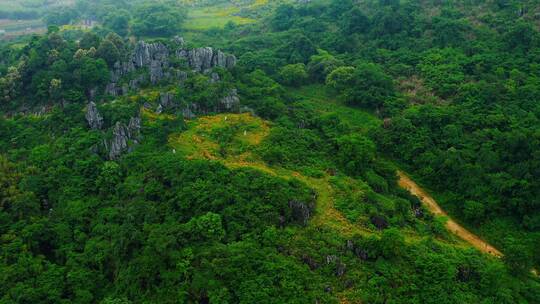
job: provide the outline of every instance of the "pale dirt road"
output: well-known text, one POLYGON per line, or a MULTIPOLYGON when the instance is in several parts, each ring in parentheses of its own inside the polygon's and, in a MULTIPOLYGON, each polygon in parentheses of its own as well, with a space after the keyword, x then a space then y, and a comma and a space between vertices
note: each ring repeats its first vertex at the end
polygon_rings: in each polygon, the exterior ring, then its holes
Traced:
POLYGON ((498 257, 502 257, 503 255, 500 251, 460 225, 451 218, 448 215, 429 194, 418 185, 403 172, 398 170, 399 182, 399 186, 407 190, 412 194, 419 198, 427 209, 428 209, 434 214, 438 216, 443 216, 447 217, 446 228, 451 232, 482 252, 498 257))

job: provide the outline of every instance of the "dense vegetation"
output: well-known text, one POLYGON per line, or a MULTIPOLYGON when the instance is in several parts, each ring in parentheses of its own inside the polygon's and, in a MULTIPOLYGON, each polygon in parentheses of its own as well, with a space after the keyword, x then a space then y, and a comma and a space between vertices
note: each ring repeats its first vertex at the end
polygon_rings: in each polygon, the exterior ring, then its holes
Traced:
POLYGON ((45 16, 49 29, 46 35, 28 37, 23 46, 6 45, 0 49, 0 268, 0 303, 509 303, 540 303, 540 283, 530 270, 540 267, 540 107, 538 5, 535 1, 322 1, 80 1, 45 16), (184 80, 144 81, 131 87, 132 80, 154 73, 150 69, 131 70, 116 81, 130 88, 123 94, 108 94, 115 69, 131 56, 140 38, 161 43, 172 53, 181 47, 210 46, 235 54, 239 61, 234 68, 215 67, 208 71, 194 71, 180 58, 168 63, 184 80), (443 218, 435 217, 422 207, 419 199, 398 186, 396 171, 400 166, 430 188, 449 213, 501 249, 504 259, 486 256, 446 231, 443 218), (186 26, 200 9, 223 9, 222 18, 231 18, 225 26, 193 30, 186 26), (107 156, 111 139, 132 127, 134 117, 141 119, 140 134, 128 137, 129 146, 119 158, 107 156), (236 88, 242 107, 231 113, 219 106, 236 88), (89 100, 96 101, 103 125, 95 128, 88 120, 89 100), (89 31, 64 27, 88 18, 101 24, 89 31), (175 99, 176 107, 165 107, 164 97, 175 99), (177 35, 192 38, 186 43, 171 38, 177 35), (195 119, 185 109, 199 109, 195 119), (251 21, 235 24, 240 15, 251 21))

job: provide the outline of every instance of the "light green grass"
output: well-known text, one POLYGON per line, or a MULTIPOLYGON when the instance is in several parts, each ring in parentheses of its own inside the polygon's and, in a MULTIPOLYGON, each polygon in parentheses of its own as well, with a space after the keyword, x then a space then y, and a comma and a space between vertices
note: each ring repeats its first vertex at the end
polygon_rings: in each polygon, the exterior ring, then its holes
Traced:
POLYGON ((381 124, 381 120, 374 115, 362 109, 348 106, 337 100, 335 92, 328 89, 323 85, 316 84, 291 89, 293 93, 299 97, 302 97, 316 109, 325 113, 336 113, 341 119, 352 127, 362 132, 366 132, 371 129, 377 127, 381 124))
POLYGON ((190 10, 185 26, 186 30, 193 30, 197 31, 210 29, 213 28, 223 28, 229 21, 239 25, 253 23, 255 20, 238 16, 234 16, 241 10, 239 8, 232 5, 220 5, 218 6, 195 8, 190 10))
MULTIPOLYGON (((220 4, 208 6, 196 7, 196 6, 189 10, 188 19, 185 25, 186 30, 195 31, 201 31, 216 28, 223 28, 227 23, 231 22, 237 25, 241 25, 253 23, 257 20, 244 17, 238 15, 241 10, 240 6, 230 3, 226 4, 220 4)), ((269 3, 269 0, 253 0, 251 3, 242 5, 242 10, 255 10, 269 3)), ((190 4, 193 5, 193 1, 189 1, 190 4)))

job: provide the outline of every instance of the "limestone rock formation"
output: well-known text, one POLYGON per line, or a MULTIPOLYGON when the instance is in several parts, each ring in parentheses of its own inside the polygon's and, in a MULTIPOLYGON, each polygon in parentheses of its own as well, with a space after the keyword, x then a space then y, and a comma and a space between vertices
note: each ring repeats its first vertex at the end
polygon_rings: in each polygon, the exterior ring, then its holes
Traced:
MULTIPOLYGON (((189 68, 196 72, 205 72, 209 71, 213 68, 218 67, 229 69, 236 65, 236 56, 208 47, 189 49, 184 48, 185 43, 181 37, 175 37, 172 44, 178 49, 171 53, 166 45, 161 43, 147 43, 143 41, 139 41, 135 46, 129 59, 123 62, 116 62, 111 71, 111 82, 105 87, 105 93, 114 97, 127 94, 131 90, 138 90, 141 85, 148 81, 153 84, 157 84, 163 80, 174 80, 180 82, 184 82, 188 76, 188 72, 171 67, 171 55, 185 60, 189 68), (132 75, 135 71, 136 76, 132 77, 126 83, 122 84, 121 81, 124 76, 132 75), (149 72, 147 77, 137 71, 145 69, 149 72)), ((233 94, 231 95, 228 100, 224 101, 226 106, 237 101, 233 94)), ((219 81, 219 74, 211 74, 211 81, 215 82, 219 81)))
POLYGON ((174 105, 174 94, 170 92, 165 92, 167 93, 161 93, 160 96, 160 105, 164 107, 164 108, 168 108, 174 105))
POLYGON ((240 101, 236 89, 233 89, 229 94, 221 99, 219 103, 219 107, 218 111, 222 112, 223 111, 228 112, 235 111, 233 112, 239 111, 240 101))
POLYGON ((379 230, 384 230, 384 229, 388 228, 389 224, 387 220, 384 217, 376 215, 374 216, 372 216, 370 220, 373 225, 379 230))
POLYGON ((145 67, 149 69, 150 77, 150 81, 154 84, 158 82, 166 76, 169 65, 169 51, 166 46, 160 43, 147 43, 143 41, 139 41, 136 46, 134 52, 132 59, 133 64, 137 68, 143 68, 145 67))
POLYGON ((136 68, 148 67, 154 62, 164 63, 168 63, 169 56, 169 52, 166 46, 160 43, 147 43, 143 41, 140 41, 136 44, 132 60, 136 68))
POLYGON ((326 256, 326 264, 328 265, 332 265, 332 263, 335 267, 335 275, 339 277, 343 276, 345 274, 346 268, 346 264, 343 263, 340 258, 335 255, 330 255, 326 256))
POLYGON ((87 107, 87 111, 86 112, 85 117, 90 127, 91 128, 97 130, 101 129, 103 126, 103 118, 99 112, 95 103, 94 102, 90 102, 87 107))
POLYGON ((293 201, 289 202, 289 207, 290 207, 292 211, 292 215, 295 221, 299 222, 303 225, 307 225, 308 221, 312 214, 314 209, 314 204, 312 203, 307 203, 296 201, 293 201))
POLYGON ((354 243, 352 240, 348 240, 346 246, 349 251, 353 252, 355 256, 364 261, 366 261, 370 258, 369 257, 368 251, 354 243))
POLYGON ((141 122, 140 118, 136 117, 132 117, 129 122, 127 126, 121 122, 117 122, 114 127, 112 137, 109 141, 104 141, 105 147, 108 153, 109 160, 114 160, 121 156, 124 152, 128 151, 129 152, 133 146, 139 143, 140 131, 141 126, 141 122))
POLYGON ((188 64, 191 69, 197 72, 202 72, 207 71, 215 67, 219 67, 229 69, 233 68, 236 64, 236 57, 233 55, 226 54, 219 50, 215 50, 210 47, 204 47, 202 48, 197 48, 189 50, 181 49, 177 50, 176 55, 178 58, 182 58, 186 60, 188 64))

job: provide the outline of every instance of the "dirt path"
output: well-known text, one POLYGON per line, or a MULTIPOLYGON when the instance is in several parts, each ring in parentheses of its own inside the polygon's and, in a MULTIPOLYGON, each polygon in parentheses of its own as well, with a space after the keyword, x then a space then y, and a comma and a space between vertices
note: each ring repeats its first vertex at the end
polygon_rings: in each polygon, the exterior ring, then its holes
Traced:
POLYGON ((438 216, 444 216, 448 218, 446 225, 447 229, 479 250, 485 253, 498 257, 502 257, 503 255, 500 251, 483 240, 476 235, 466 229, 449 217, 448 215, 429 194, 425 191, 404 173, 398 170, 399 180, 399 185, 403 188, 408 190, 412 194, 418 197, 426 207, 428 209, 434 214, 438 216))

